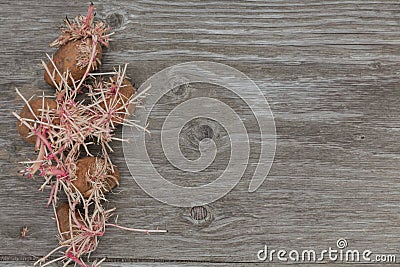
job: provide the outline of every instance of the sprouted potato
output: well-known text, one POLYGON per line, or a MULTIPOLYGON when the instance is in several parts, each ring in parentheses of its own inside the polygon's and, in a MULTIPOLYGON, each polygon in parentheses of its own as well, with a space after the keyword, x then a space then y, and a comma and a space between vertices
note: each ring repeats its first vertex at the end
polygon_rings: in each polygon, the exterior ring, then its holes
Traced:
POLYGON ((111 141, 128 141, 115 136, 116 126, 121 125, 138 128, 147 131, 146 127, 140 126, 128 115, 132 113, 136 104, 144 97, 150 86, 139 93, 126 78, 127 65, 119 67, 108 73, 88 73, 98 68, 102 52, 98 45, 107 46, 109 38, 108 29, 103 22, 93 23, 94 7, 91 3, 87 16, 77 17, 72 23, 66 18, 66 30, 51 44, 61 49, 52 57, 48 57, 49 63, 42 62, 45 72, 46 81, 56 89, 52 100, 44 96, 35 100, 26 100, 16 88, 17 93, 24 100, 26 105, 19 116, 16 112, 12 113, 18 120, 18 130, 23 138, 35 144, 35 150, 38 151, 36 159, 23 162, 26 166, 21 172, 29 177, 40 177, 43 181, 39 189, 51 191, 46 206, 52 206, 59 231, 59 246, 34 263, 43 267, 59 261, 63 261, 64 267, 70 263, 83 267, 97 267, 104 259, 89 265, 83 259, 97 249, 99 237, 103 236, 108 227, 116 227, 124 230, 145 233, 165 233, 167 230, 153 230, 125 227, 110 221, 115 208, 107 209, 103 206, 107 199, 107 193, 120 183, 120 173, 112 162, 110 155, 113 151, 110 145, 111 141), (94 143, 101 147, 96 158, 88 148, 94 143), (60 194, 65 196, 69 202, 58 204, 60 194), (85 89, 89 90, 83 100, 77 97, 85 89), (89 77, 94 80, 87 83, 89 77), (59 254, 53 259, 48 258, 59 254))

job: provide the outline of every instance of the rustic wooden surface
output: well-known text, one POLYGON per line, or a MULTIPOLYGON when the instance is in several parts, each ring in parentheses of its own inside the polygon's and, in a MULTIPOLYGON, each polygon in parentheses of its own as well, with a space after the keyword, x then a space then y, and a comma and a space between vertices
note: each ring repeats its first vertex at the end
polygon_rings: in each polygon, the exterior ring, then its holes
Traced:
MULTIPOLYGON (((199 223, 192 219, 188 209, 172 207, 152 199, 133 182, 124 162, 121 144, 113 144, 117 152, 112 156, 123 174, 120 192, 110 197, 110 205, 117 206, 120 224, 151 228, 167 228, 169 233, 160 235, 133 234, 112 229, 104 236, 94 257, 109 257, 107 266, 143 266, 164 265, 207 266, 213 263, 239 266, 257 262, 256 252, 266 244, 272 248, 303 249, 324 249, 335 246, 337 238, 346 238, 351 249, 371 249, 374 253, 400 254, 400 185, 399 181, 400 93, 400 3, 396 0, 293 1, 289 0, 257 1, 96 1, 97 16, 106 20, 114 27, 116 33, 110 47, 104 56, 104 69, 126 62, 130 63, 128 74, 136 84, 140 84, 153 74, 168 66, 192 60, 208 60, 227 64, 243 72, 256 82, 267 98, 275 117, 278 139, 275 160, 267 180, 255 193, 247 193, 252 170, 251 166, 237 187, 225 197, 208 206, 208 217, 199 223)), ((1 207, 0 212, 0 266, 24 266, 51 250, 57 242, 52 210, 45 207, 47 193, 37 192, 38 183, 19 176, 16 172, 22 167, 16 162, 34 157, 33 149, 18 137, 10 110, 20 110, 22 103, 13 89, 17 86, 27 96, 44 91, 49 94, 53 91, 42 80, 43 71, 39 63, 45 52, 52 53, 48 45, 57 35, 57 27, 68 13, 70 17, 86 11, 87 3, 79 1, 5 1, 0 2, 0 84, 1 88, 0 107, 1 116, 0 161, 2 184, 0 194, 1 207), (27 238, 18 239, 21 226, 31 229, 27 238)), ((216 96, 233 106, 242 108, 238 112, 248 123, 250 131, 255 131, 251 115, 235 96, 220 90, 216 96)), ((218 131, 218 126, 204 120, 208 126, 187 133, 188 146, 193 146, 211 130, 218 131)), ((177 100, 193 95, 212 94, 213 88, 197 85, 174 92, 177 100)), ((197 184, 213 178, 211 171, 200 178, 190 177, 190 183, 197 184)), ((255 163, 259 152, 255 141, 252 148, 251 163, 255 163)), ((170 178, 177 183, 188 183, 182 175, 170 178)), ((164 109, 169 110, 177 101, 171 101, 164 109)), ((161 169, 165 161, 155 159, 161 169)), ((217 141, 224 134, 211 136, 217 141)), ((221 156, 221 166, 228 155, 221 156)), ((190 148, 185 152, 190 157, 190 148)))

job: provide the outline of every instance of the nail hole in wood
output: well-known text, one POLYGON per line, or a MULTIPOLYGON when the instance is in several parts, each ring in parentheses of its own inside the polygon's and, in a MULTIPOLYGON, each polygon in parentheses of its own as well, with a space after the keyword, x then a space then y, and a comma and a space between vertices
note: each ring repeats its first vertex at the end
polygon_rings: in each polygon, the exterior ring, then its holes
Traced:
POLYGON ((116 13, 112 13, 106 17, 106 21, 108 24, 112 29, 116 29, 120 27, 121 27, 122 24, 124 19, 123 16, 123 15, 116 13))
POLYGON ((212 139, 214 134, 213 129, 208 125, 199 125, 198 127, 197 136, 198 140, 202 140, 208 138, 208 139, 212 139))
POLYGON ((208 212, 206 208, 202 206, 194 206, 196 207, 192 207, 190 211, 190 215, 192 219, 198 221, 205 220, 207 218, 208 212))
POLYGON ((187 89, 189 88, 189 84, 182 84, 182 85, 175 87, 171 90, 172 93, 178 96, 183 95, 185 94, 187 89))

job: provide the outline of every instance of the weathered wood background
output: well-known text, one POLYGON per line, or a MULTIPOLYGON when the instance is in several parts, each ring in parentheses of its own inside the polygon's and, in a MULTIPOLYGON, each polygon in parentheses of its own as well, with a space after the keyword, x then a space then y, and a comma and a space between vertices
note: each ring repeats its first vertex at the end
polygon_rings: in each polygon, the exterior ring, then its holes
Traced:
MULTIPOLYGON (((139 85, 153 74, 168 66, 192 60, 208 60, 227 64, 247 74, 263 91, 274 113, 278 139, 275 160, 267 180, 254 194, 246 192, 252 172, 251 166, 237 187, 225 197, 207 206, 207 217, 199 222, 192 218, 190 210, 168 206, 151 198, 134 183, 124 163, 121 144, 114 144, 116 152, 113 158, 123 175, 120 189, 110 199, 110 206, 117 206, 120 224, 151 228, 167 228, 169 233, 160 235, 134 234, 112 229, 102 238, 99 248, 93 257, 108 257, 107 266, 144 266, 163 265, 206 266, 213 264, 242 266, 257 262, 256 254, 266 243, 270 248, 303 249, 323 249, 336 246, 336 239, 345 238, 352 249, 369 249, 376 253, 400 255, 400 146, 399 142, 400 132, 400 2, 396 0, 367 0, 319 1, 315 0, 229 1, 96 1, 97 16, 107 20, 116 32, 110 47, 104 56, 103 68, 108 69, 117 64, 129 63, 128 76, 139 85)), ((11 111, 21 109, 22 103, 13 89, 17 87, 27 96, 44 91, 49 94, 53 92, 43 81, 40 60, 53 51, 48 45, 57 35, 57 28, 65 17, 84 13, 89 3, 78 1, 7 1, 0 2, 0 84, 1 88, 0 105, 1 118, 0 161, 2 184, 0 191, 0 266, 25 266, 57 246, 56 231, 51 209, 45 208, 47 193, 37 192, 38 183, 18 175, 19 161, 34 157, 33 149, 19 138, 11 111), (19 233, 22 226, 30 228, 27 238, 19 239, 19 233)), ((238 113, 249 122, 251 131, 253 117, 234 95, 200 84, 175 91, 175 100, 163 107, 168 111, 182 98, 211 94, 240 109, 238 113)), ((183 149, 188 157, 197 155, 196 145, 203 137, 211 137, 217 142, 225 133, 217 134, 219 126, 203 120, 183 136, 189 140, 183 149)), ((170 179, 179 184, 198 184, 214 178, 213 172, 206 172, 201 178, 181 175, 170 179)), ((259 151, 254 141, 250 163, 256 162, 259 151)), ((223 150, 220 163, 222 168, 229 152, 223 150)), ((165 162, 156 158, 155 163, 162 169, 165 162)))

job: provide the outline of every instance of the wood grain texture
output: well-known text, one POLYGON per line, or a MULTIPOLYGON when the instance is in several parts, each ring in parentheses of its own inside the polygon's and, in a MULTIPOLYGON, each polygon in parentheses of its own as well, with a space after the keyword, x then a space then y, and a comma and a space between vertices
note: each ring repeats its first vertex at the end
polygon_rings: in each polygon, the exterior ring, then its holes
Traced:
MULTIPOLYGON (((113 263, 107 262, 102 265, 102 266, 107 267, 148 267, 159 266, 178 267, 176 266, 182 267, 180 266, 188 267, 209 266, 209 263, 182 263, 160 262, 155 262, 145 263, 147 262, 135 263, 130 262, 128 263, 119 262, 117 263, 113 263)), ((1 266, 6 267, 27 267, 32 266, 33 262, 8 261, 7 262, 3 262, 2 261, 1 266)), ((218 264, 213 264, 213 266, 221 267, 228 266, 232 266, 226 263, 216 263, 218 264)), ((246 266, 244 265, 236 264, 235 266, 246 266)))
MULTIPOLYGON (((111 23, 116 32, 110 47, 104 56, 103 68, 108 69, 117 64, 129 63, 128 76, 139 85, 152 75, 166 67, 192 60, 208 60, 227 64, 247 74, 260 88, 268 100, 275 117, 278 139, 276 156, 268 179, 255 193, 249 194, 247 188, 259 154, 257 139, 253 141, 251 163, 240 183, 225 197, 209 205, 213 216, 207 221, 198 224, 190 218, 190 210, 172 207, 152 199, 134 183, 124 163, 121 144, 115 143, 113 158, 122 173, 121 189, 110 197, 110 206, 117 206, 120 224, 148 228, 167 228, 169 233, 161 235, 132 234, 112 229, 102 238, 95 256, 134 262, 139 266, 153 265, 151 261, 158 261, 158 265, 184 264, 198 266, 214 263, 244 265, 257 262, 256 252, 266 244, 272 248, 320 250, 335 246, 337 238, 346 238, 351 249, 370 249, 375 253, 390 253, 400 255, 400 205, 399 161, 400 113, 400 3, 396 0, 293 1, 287 0, 259 1, 143 1, 96 1, 97 15, 111 23)), ((0 266, 25 266, 27 257, 40 257, 57 245, 56 231, 51 209, 45 208, 47 193, 37 192, 38 183, 19 176, 17 172, 21 167, 18 162, 35 156, 31 147, 19 139, 10 110, 20 110, 22 103, 13 90, 17 87, 27 96, 44 91, 48 94, 53 92, 42 80, 43 70, 39 64, 45 53, 55 52, 47 46, 57 35, 57 28, 67 13, 70 17, 84 12, 88 4, 78 1, 7 1, 0 2, 0 85, 1 89, 0 106, 0 165, 3 184, 0 191, 1 208, 0 251, 0 266), (27 238, 18 239, 21 226, 31 229, 27 238)), ((159 153, 156 142, 152 147, 156 166, 176 183, 197 185, 211 180, 225 166, 229 151, 223 145, 224 132, 212 122, 201 121, 192 126, 197 129, 186 132, 183 150, 189 158, 197 156, 196 145, 212 128, 214 138, 222 150, 215 166, 199 178, 173 172, 159 153)), ((209 86, 197 84, 175 92, 154 114, 155 124, 150 126, 155 133, 166 113, 182 100, 198 96, 216 97, 234 107, 246 123, 250 133, 257 134, 256 124, 248 108, 232 93, 209 86)))

